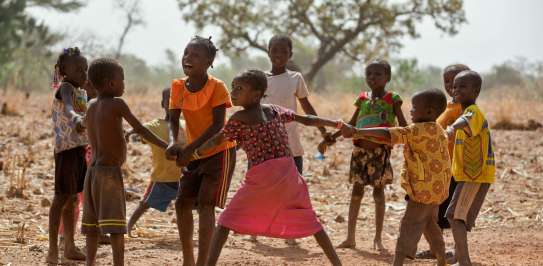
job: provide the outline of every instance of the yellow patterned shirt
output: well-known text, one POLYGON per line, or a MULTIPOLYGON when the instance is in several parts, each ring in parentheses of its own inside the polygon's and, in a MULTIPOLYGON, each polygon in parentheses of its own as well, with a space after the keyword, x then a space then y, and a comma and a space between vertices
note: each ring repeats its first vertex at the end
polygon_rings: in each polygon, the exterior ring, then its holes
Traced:
POLYGON ((454 178, 458 182, 489 183, 494 183, 495 177, 495 161, 490 132, 487 120, 484 115, 480 110, 477 105, 471 105, 465 109, 461 118, 466 120, 469 126, 464 130, 457 130, 455 138, 455 143, 452 166, 452 170, 454 178))
POLYGON ((397 127, 389 128, 392 144, 404 144, 404 164, 401 173, 401 185, 408 195, 411 200, 424 204, 441 204, 448 196, 449 185, 451 176, 450 157, 448 151, 448 143, 445 131, 436 122, 426 122, 422 123, 415 123, 405 127, 397 127))

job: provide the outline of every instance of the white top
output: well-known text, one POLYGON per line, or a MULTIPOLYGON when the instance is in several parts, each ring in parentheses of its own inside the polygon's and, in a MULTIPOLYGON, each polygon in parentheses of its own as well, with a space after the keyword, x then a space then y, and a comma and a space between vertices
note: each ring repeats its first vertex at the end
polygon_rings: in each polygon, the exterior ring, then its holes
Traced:
MULTIPOLYGON (((309 95, 308 89, 301 73, 287 70, 286 72, 279 75, 271 76, 267 77, 268 87, 266 93, 267 97, 263 98, 263 102, 269 104, 275 104, 289 109, 297 113, 297 100, 305 98, 309 95)), ((294 122, 285 124, 288 134, 289 144, 293 157, 302 156, 304 152, 300 139, 298 131, 298 123, 294 122)))

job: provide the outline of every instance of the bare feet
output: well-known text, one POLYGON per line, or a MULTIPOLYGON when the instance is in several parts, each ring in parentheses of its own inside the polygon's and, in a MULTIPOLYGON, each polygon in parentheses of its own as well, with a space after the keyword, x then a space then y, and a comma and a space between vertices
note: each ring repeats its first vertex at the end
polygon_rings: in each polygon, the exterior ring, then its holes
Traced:
POLYGON ((357 241, 348 239, 346 240, 336 247, 339 248, 343 248, 354 249, 356 246, 356 242, 357 241))
POLYGON ((84 261, 86 258, 85 254, 82 251, 75 247, 71 248, 67 248, 64 252, 64 257, 67 259, 71 260, 75 260, 84 261))
POLYGON ((53 249, 49 249, 46 259, 46 263, 49 265, 57 265, 58 263, 58 249, 54 250, 53 249))
POLYGON ((374 244, 373 246, 374 250, 377 250, 382 253, 388 252, 387 251, 383 245, 381 240, 374 240, 373 244, 374 244))

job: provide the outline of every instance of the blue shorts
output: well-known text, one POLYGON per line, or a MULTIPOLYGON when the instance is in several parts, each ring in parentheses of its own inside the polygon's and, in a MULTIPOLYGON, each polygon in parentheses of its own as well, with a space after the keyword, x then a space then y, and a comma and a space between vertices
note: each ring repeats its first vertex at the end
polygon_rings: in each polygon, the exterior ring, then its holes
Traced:
POLYGON ((152 208, 153 208, 162 212, 165 212, 167 208, 171 201, 176 199, 178 191, 179 182, 151 182, 147 188, 144 196, 143 201, 152 208))

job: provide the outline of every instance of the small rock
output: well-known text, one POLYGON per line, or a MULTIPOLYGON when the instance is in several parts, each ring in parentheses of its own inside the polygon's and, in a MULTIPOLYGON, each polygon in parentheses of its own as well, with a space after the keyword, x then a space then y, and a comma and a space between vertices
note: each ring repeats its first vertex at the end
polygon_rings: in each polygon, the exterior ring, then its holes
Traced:
POLYGON ((46 198, 42 198, 41 203, 41 205, 42 207, 46 207, 51 206, 51 202, 46 198))
POLYGON ((29 247, 29 251, 34 252, 36 252, 43 253, 44 251, 42 247, 38 245, 33 245, 29 247))
POLYGON ((42 195, 43 193, 41 189, 40 188, 36 188, 33 190, 33 194, 36 195, 42 195))
POLYGON ((336 216, 335 221, 338 223, 343 223, 345 222, 345 218, 341 215, 337 215, 339 216, 336 216))

